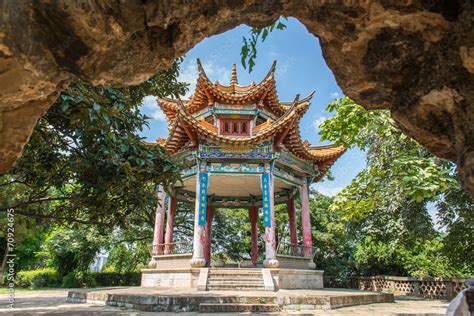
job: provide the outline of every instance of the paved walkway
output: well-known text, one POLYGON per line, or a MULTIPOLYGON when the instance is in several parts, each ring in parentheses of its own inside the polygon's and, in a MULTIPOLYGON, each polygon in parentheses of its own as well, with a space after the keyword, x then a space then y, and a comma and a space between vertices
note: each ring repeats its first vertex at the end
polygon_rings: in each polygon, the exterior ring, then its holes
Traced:
MULTIPOLYGON (((136 310, 123 309, 107 306, 91 304, 73 304, 66 301, 68 290, 66 289, 53 290, 17 292, 15 296, 15 306, 14 310, 6 308, 7 302, 7 294, 0 294, 0 315, 102 315, 154 315, 158 313, 136 311, 136 310)), ((383 303, 349 307, 326 311, 310 311, 288 312, 273 313, 273 315, 347 315, 411 315, 409 316, 418 315, 444 315, 445 310, 448 302, 437 300, 431 300, 409 299, 398 296, 395 303, 383 303)), ((195 315, 198 313, 180 313, 183 315, 195 315)), ((247 315, 250 313, 242 313, 242 315, 247 315)))

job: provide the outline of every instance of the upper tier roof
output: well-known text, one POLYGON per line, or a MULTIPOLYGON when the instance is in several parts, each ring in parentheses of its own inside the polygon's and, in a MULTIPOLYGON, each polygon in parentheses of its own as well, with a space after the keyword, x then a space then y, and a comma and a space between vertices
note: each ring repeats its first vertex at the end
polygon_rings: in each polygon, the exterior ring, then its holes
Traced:
POLYGON ((212 142, 229 146, 241 147, 257 144, 267 140, 273 139, 276 150, 283 146, 298 158, 316 163, 322 176, 335 161, 347 150, 341 146, 330 145, 324 146, 312 146, 308 143, 301 140, 299 128, 299 122, 309 107, 314 92, 300 100, 298 94, 293 102, 279 102, 277 95, 274 77, 276 62, 274 62, 265 78, 258 84, 253 83, 246 86, 239 86, 235 64, 233 66, 230 84, 225 86, 217 82, 213 84, 207 76, 199 60, 197 60, 199 75, 194 93, 189 100, 182 101, 178 99, 171 99, 167 98, 159 99, 159 105, 167 117, 169 125, 169 135, 167 139, 160 139, 156 142, 165 147, 168 152, 172 154, 179 152, 185 145, 196 146, 199 138, 203 138, 212 142), (234 106, 254 108, 260 108, 272 113, 276 120, 269 120, 265 123, 254 127, 250 136, 231 136, 218 134, 218 128, 203 119, 197 119, 197 113, 216 103, 224 104, 230 107, 234 106))
MULTIPOLYGON (((194 93, 189 100, 183 100, 186 110, 191 114, 198 112, 216 103, 231 105, 254 107, 255 105, 259 108, 263 108, 277 117, 279 117, 285 113, 290 105, 286 102, 280 102, 277 95, 276 86, 274 77, 276 66, 276 60, 272 65, 264 79, 258 84, 252 83, 243 87, 238 83, 235 63, 232 69, 232 75, 230 84, 226 86, 218 82, 212 83, 206 74, 198 58, 197 64, 199 75, 194 93)), ((177 99, 161 98, 158 101, 169 122, 173 121, 178 111, 177 99)))

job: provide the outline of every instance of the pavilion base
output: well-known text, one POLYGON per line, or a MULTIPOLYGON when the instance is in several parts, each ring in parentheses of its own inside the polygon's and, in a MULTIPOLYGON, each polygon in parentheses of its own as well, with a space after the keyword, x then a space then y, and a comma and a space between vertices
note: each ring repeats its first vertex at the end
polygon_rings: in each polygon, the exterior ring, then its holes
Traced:
POLYGON ((323 289, 323 275, 324 271, 320 270, 312 270, 290 269, 271 269, 271 272, 276 289, 323 289))
POLYGON ((378 303, 391 303, 395 300, 393 294, 355 290, 335 289, 301 290, 281 290, 276 292, 220 291, 199 292, 192 288, 140 287, 128 287, 126 288, 78 289, 69 291, 67 301, 71 303, 89 303, 130 308, 144 311, 165 312, 241 312, 245 311, 256 312, 275 312, 288 310, 292 311, 331 309, 339 308, 348 306, 378 303))
POLYGON ((239 278, 244 278, 250 274, 255 278, 257 275, 262 278, 262 287, 254 286, 249 286, 248 289, 253 290, 260 288, 261 290, 272 291, 283 289, 323 289, 323 270, 284 269, 286 268, 269 269, 224 268, 204 268, 200 269, 184 268, 179 268, 171 269, 167 269, 143 269, 142 274, 141 287, 160 287, 197 289, 201 290, 216 289, 215 284, 209 284, 208 279, 208 274, 216 273, 226 275, 236 283, 234 287, 227 285, 219 288, 229 290, 241 290, 244 288, 240 285, 239 278))
POLYGON ((142 269, 141 287, 157 287, 180 288, 197 288, 197 283, 200 273, 200 269, 184 268, 177 268, 173 269, 142 269))

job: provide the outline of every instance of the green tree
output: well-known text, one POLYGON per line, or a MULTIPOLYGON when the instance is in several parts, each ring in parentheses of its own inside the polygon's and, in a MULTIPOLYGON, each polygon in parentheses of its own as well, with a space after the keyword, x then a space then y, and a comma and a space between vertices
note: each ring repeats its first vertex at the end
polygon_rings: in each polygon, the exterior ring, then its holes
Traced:
POLYGON ((251 247, 250 246, 251 241, 250 230, 250 221, 247 209, 237 208, 228 209, 226 208, 219 208, 215 210, 212 228, 212 254, 216 255, 220 254, 230 260, 238 262, 244 259, 249 259, 251 247))
POLYGON ((97 230, 97 228, 89 225, 77 225, 75 226, 61 226, 55 227, 49 231, 42 246, 42 256, 46 261, 48 266, 57 269, 60 278, 71 272, 76 271, 88 271, 90 264, 92 264, 96 254, 102 249, 106 247, 108 243, 107 233, 97 230))
MULTIPOLYGON (((139 225, 149 230, 146 237, 150 239, 156 203, 155 187, 159 184, 167 185, 177 180, 179 168, 160 146, 149 146, 137 134, 148 126, 148 118, 139 113, 143 97, 147 95, 163 96, 185 94, 188 85, 177 81, 181 58, 167 70, 161 71, 141 84, 123 88, 92 86, 80 81, 73 82, 58 98, 52 107, 38 122, 22 156, 10 172, 0 177, 0 223, 5 222, 7 209, 13 208, 16 215, 15 233, 18 256, 23 250, 19 242, 25 239, 25 248, 29 237, 35 235, 37 228, 47 227, 51 221, 68 226, 77 223, 106 227, 111 231, 120 226, 131 231, 139 225)), ((0 248, 4 259, 6 257, 4 236, 0 236, 1 243, 0 248)), ((143 235, 132 235, 136 238, 143 238, 143 235)), ((35 262, 29 262, 28 266, 35 266, 35 262)))
POLYGON ((387 111, 367 111, 348 98, 339 98, 328 105, 327 110, 336 113, 320 125, 322 139, 332 141, 349 147, 358 147, 366 152, 366 166, 346 188, 336 196, 329 209, 337 214, 348 224, 356 249, 354 255, 356 266, 362 273, 391 272, 397 274, 422 274, 439 273, 465 275, 473 272, 472 246, 474 242, 472 233, 472 198, 462 194, 454 165, 431 155, 416 142, 402 133, 396 126, 387 111), (428 205, 439 200, 438 207, 439 215, 446 228, 446 237, 433 229, 433 222, 428 213, 428 205), (424 268, 421 260, 416 260, 417 254, 423 247, 427 249, 444 249, 439 258, 434 257, 435 251, 421 253, 440 268, 424 268), (446 260, 459 268, 456 273, 444 268, 446 260), (456 242, 457 247, 453 249, 445 246, 439 248, 439 243, 456 242), (453 254, 455 252, 467 254, 468 258, 453 254), (439 240, 430 244, 429 240, 439 240))
POLYGON ((326 275, 333 277, 335 281, 343 282, 353 273, 352 260, 352 250, 350 237, 348 233, 347 223, 342 220, 336 212, 328 211, 334 198, 326 196, 313 190, 310 195, 310 212, 313 243, 317 248, 315 258, 315 262, 318 268, 324 270, 326 275))
POLYGON ((107 271, 111 271, 121 273, 136 271, 140 269, 145 267, 150 257, 148 250, 148 242, 138 241, 130 243, 121 241, 117 243, 114 243, 110 250, 106 263, 103 269, 107 271))
POLYGON ((474 199, 465 192, 459 184, 449 188, 440 198, 436 204, 438 222, 446 232, 443 239, 442 253, 450 258, 449 263, 458 271, 466 271, 466 274, 472 276, 474 273, 474 199))
POLYGON ((179 168, 168 156, 160 146, 148 146, 138 134, 147 124, 147 117, 139 113, 143 97, 148 94, 159 96, 184 94, 186 85, 177 81, 180 61, 176 61, 169 70, 163 71, 139 85, 125 88, 95 87, 82 82, 74 82, 64 91, 46 114, 39 121, 21 158, 7 175, 0 177, 1 190, 8 190, 16 194, 0 195, 0 211, 4 212, 9 208, 14 208, 17 215, 23 215, 35 218, 103 225, 110 227, 117 225, 126 226, 131 214, 145 210, 151 212, 156 204, 155 189, 156 185, 174 183, 177 179, 179 168))

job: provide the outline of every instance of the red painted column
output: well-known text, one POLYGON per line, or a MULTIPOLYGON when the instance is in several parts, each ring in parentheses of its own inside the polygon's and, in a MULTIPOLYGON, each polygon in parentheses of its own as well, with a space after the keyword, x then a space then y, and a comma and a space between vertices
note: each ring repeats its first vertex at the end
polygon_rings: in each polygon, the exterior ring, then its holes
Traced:
POLYGON ((287 202, 287 208, 289 217, 290 231, 290 240, 291 244, 295 244, 296 245, 298 241, 297 233, 296 216, 294 201, 294 197, 290 197, 287 202))
POLYGON ((274 195, 274 180, 273 173, 270 166, 265 166, 266 170, 270 175, 269 194, 270 192, 270 217, 271 225, 265 227, 265 254, 264 267, 269 268, 276 268, 280 265, 276 257, 276 239, 275 232, 274 195))
POLYGON ((249 215, 251 227, 251 261, 255 264, 257 263, 258 259, 258 234, 257 219, 258 215, 256 206, 251 206, 249 209, 249 215))
POLYGON ((207 207, 206 220, 206 236, 204 248, 204 255, 206 262, 206 263, 210 263, 211 259, 211 254, 212 234, 212 230, 213 210, 213 206, 209 203, 207 207))
POLYGON ((175 196, 170 196, 170 202, 168 208, 167 219, 165 237, 165 254, 169 254, 171 251, 171 245, 173 242, 174 220, 177 207, 177 200, 175 196))
POLYGON ((305 256, 312 257, 312 241, 311 224, 310 217, 309 202, 309 198, 308 181, 305 179, 300 191, 301 197, 301 209, 302 223, 303 243, 305 256))
POLYGON ((156 246, 163 244, 164 221, 165 217, 165 193, 161 184, 158 189, 157 198, 158 196, 158 204, 156 210, 155 217, 155 221, 153 241, 153 252, 152 250, 153 255, 157 255, 161 254, 161 250, 156 246))

